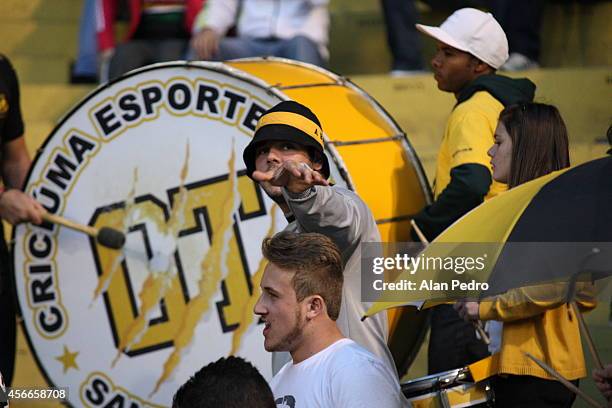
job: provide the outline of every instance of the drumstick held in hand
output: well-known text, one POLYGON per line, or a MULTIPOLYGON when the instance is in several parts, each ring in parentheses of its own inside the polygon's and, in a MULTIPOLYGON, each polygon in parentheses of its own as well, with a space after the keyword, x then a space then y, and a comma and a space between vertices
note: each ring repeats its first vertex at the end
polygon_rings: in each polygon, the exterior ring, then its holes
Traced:
MULTIPOLYGON (((491 342, 489 337, 482 327, 482 323, 480 320, 472 322, 474 327, 480 336, 483 342, 488 346, 491 342)), ((424 244, 428 246, 429 242, 416 223, 412 218, 410 223, 419 239, 424 244)))
POLYGON ((120 249, 124 246, 126 238, 125 239, 125 234, 115 229, 108 227, 97 228, 77 223, 57 215, 49 213, 44 213, 42 217, 44 221, 60 225, 86 234, 96 239, 99 244, 112 249, 120 249))

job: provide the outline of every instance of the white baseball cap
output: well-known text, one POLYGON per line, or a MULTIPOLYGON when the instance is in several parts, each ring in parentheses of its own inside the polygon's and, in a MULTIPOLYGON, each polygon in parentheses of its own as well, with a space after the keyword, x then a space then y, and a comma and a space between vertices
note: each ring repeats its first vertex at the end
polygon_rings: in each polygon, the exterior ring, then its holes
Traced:
POLYGON ((505 63, 508 58, 508 41, 502 28, 492 15, 473 8, 464 8, 456 11, 451 15, 438 27, 415 24, 418 30, 452 47, 471 54, 492 67, 496 69, 505 63))

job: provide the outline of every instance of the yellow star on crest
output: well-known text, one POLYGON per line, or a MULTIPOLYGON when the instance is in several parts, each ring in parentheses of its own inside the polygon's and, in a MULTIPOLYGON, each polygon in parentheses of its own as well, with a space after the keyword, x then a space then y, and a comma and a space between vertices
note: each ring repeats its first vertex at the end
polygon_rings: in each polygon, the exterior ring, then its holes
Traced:
POLYGON ((64 351, 63 355, 54 358, 63 364, 63 372, 65 373, 71 368, 78 370, 79 368, 76 362, 76 358, 79 352, 70 352, 65 344, 64 347, 64 351))

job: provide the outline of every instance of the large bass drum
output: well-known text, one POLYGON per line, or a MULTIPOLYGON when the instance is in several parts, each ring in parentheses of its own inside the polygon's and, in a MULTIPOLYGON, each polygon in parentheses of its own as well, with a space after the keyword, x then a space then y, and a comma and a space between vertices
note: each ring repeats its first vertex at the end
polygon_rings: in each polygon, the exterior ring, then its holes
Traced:
MULTIPOLYGON (((384 241, 407 240, 410 216, 428 202, 430 195, 423 171, 405 136, 391 118, 364 92, 345 79, 316 67, 275 58, 217 63, 176 62, 145 67, 95 90, 61 120, 41 148, 30 171, 26 188, 53 213, 96 227, 109 226, 125 232, 128 241, 122 250, 108 249, 88 236, 55 225, 19 225, 13 232, 15 279, 25 332, 38 364, 51 384, 69 389, 68 403, 77 406, 168 406, 177 387, 202 366, 227 354, 241 355, 255 364, 266 378, 271 378, 271 357, 263 348, 263 337, 252 312, 254 287, 264 268, 259 247, 264 237, 284 228, 285 220, 272 201, 246 176, 241 157, 261 113, 281 100, 294 99, 307 105, 321 118, 334 182, 356 190, 374 211, 384 241)), ((407 310, 393 315, 391 343, 399 367, 407 367, 421 342, 425 319, 407 310)))

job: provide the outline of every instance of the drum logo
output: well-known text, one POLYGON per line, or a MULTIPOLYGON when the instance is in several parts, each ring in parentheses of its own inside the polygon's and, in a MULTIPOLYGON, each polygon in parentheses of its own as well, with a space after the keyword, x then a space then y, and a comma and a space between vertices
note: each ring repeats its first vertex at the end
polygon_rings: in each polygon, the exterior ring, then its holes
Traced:
POLYGON ((69 388, 70 403, 79 406, 168 406, 175 389, 204 364, 230 354, 239 354, 254 362, 266 377, 271 375, 270 356, 263 348, 263 338, 252 312, 263 264, 260 251, 261 240, 279 229, 280 212, 245 173, 241 159, 242 150, 249 141, 259 116, 278 99, 256 86, 216 70, 162 67, 133 75, 93 93, 56 128, 37 157, 26 187, 49 211, 95 228, 110 227, 123 232, 127 239, 123 250, 102 247, 94 238, 51 224, 19 226, 15 231, 15 275, 25 328, 42 370, 55 385, 69 388))

